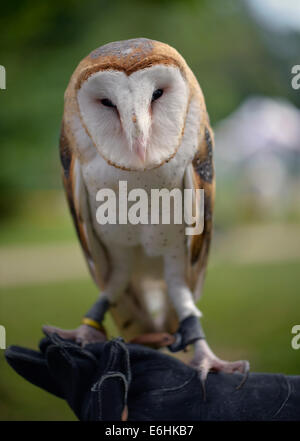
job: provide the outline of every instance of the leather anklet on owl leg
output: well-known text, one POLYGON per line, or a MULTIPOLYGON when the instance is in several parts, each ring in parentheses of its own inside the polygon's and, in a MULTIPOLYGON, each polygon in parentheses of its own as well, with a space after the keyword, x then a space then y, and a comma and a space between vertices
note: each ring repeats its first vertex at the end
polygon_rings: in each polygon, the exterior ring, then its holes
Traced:
POLYGON ((89 310, 82 320, 82 323, 86 325, 90 326, 100 331, 105 333, 104 327, 102 326, 102 322, 106 313, 110 306, 109 301, 106 296, 102 295, 89 310))
POLYGON ((174 335, 176 341, 168 347, 171 352, 176 352, 184 349, 188 345, 195 342, 196 340, 205 339, 205 335, 198 317, 191 315, 182 320, 179 327, 177 331, 174 335))

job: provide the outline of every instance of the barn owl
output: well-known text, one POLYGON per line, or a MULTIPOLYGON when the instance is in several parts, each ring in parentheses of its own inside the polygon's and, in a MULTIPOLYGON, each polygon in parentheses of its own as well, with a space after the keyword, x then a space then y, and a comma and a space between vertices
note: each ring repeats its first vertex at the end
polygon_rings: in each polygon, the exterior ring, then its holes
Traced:
POLYGON ((110 43, 96 49, 80 62, 72 76, 65 94, 65 103, 60 142, 60 150, 65 190, 79 239, 92 276, 99 289, 99 298, 86 315, 81 326, 73 331, 59 331, 61 335, 85 343, 97 340, 105 312, 109 309, 121 334, 128 339, 146 332, 165 331, 173 333, 175 340, 169 347, 171 351, 183 350, 189 344, 194 344, 194 357, 191 362, 204 380, 209 370, 246 373, 249 368, 247 361, 227 362, 215 356, 206 342, 199 319, 201 313, 195 304, 202 292, 212 230, 212 218, 215 186, 213 162, 213 136, 202 92, 194 75, 180 54, 167 44, 143 38, 110 43), (151 189, 204 188, 204 228, 202 234, 187 237, 181 224, 111 224, 101 225, 96 221, 97 193, 101 188, 108 188, 118 192, 119 181, 126 181, 128 189, 143 188, 148 193, 151 189), (160 300, 160 322, 151 312, 151 301, 155 296, 160 300))

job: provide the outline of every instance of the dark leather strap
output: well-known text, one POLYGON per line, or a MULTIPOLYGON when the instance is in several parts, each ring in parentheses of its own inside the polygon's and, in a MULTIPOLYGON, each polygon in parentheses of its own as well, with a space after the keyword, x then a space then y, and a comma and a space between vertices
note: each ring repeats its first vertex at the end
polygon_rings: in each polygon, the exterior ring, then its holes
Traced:
POLYGON ((86 314, 85 317, 93 320, 100 324, 101 324, 104 318, 104 316, 110 305, 108 300, 106 297, 102 296, 94 304, 86 314))

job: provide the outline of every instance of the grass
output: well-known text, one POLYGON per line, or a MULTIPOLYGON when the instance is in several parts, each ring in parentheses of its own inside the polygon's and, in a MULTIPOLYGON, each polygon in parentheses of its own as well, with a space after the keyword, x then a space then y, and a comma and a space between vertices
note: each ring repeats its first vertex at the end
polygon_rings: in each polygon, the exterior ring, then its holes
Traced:
POLYGON ((68 242, 76 240, 76 234, 71 219, 67 205, 65 195, 61 185, 61 190, 45 190, 24 192, 23 198, 20 202, 18 210, 14 217, 10 217, 1 220, 0 227, 0 242, 1 246, 16 245, 21 246, 38 245, 57 242, 68 242))
MULTIPOLYGON (((300 299, 298 294, 300 281, 299 260, 285 263, 240 265, 236 264, 215 265, 209 269, 204 296, 199 305, 204 314, 203 323, 209 343, 219 356, 233 360, 243 358, 249 359, 253 371, 280 372, 287 374, 299 374, 299 352, 291 348, 291 326, 300 323, 299 314, 300 299)), ((7 345, 14 344, 35 348, 41 335, 41 324, 49 323, 68 328, 76 327, 80 318, 96 297, 97 290, 89 279, 75 282, 54 283, 45 285, 23 286, 0 290, 1 322, 6 328, 7 336, 7 345)), ((75 420, 74 416, 63 401, 27 383, 6 364, 2 352, 0 356, 0 420, 75 420)), ((108 328, 113 329, 110 322, 108 328)))

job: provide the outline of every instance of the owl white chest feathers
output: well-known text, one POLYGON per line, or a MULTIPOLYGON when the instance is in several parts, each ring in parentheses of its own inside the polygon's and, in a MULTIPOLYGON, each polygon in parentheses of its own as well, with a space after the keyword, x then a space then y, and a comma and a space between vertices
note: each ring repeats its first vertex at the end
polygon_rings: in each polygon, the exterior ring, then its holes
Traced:
MULTIPOLYGON (((133 225, 129 223, 125 224, 111 224, 101 225, 97 222, 96 213, 100 203, 96 199, 96 195, 99 190, 106 188, 112 189, 115 193, 118 202, 119 181, 126 181, 128 193, 135 188, 146 190, 150 204, 151 189, 166 189, 170 190, 177 188, 183 190, 185 173, 188 166, 194 158, 199 142, 200 110, 198 101, 194 98, 189 104, 186 116, 183 136, 175 154, 169 161, 158 167, 149 170, 133 171, 126 171, 111 165, 99 154, 76 116, 72 122, 73 129, 76 133, 78 154, 80 162, 81 172, 88 194, 91 218, 96 235, 107 245, 116 245, 130 247, 141 245, 148 256, 163 256, 166 250, 185 240, 185 224, 155 225, 149 223, 145 225, 141 224, 133 225)), ((109 148, 115 149, 113 142, 109 148)))

